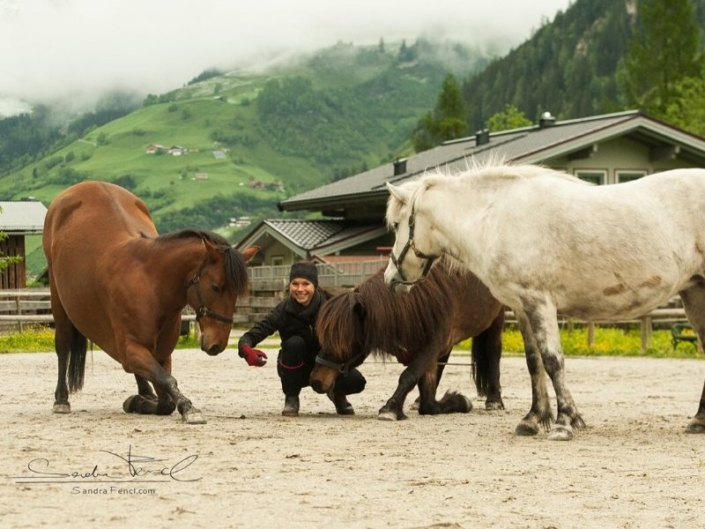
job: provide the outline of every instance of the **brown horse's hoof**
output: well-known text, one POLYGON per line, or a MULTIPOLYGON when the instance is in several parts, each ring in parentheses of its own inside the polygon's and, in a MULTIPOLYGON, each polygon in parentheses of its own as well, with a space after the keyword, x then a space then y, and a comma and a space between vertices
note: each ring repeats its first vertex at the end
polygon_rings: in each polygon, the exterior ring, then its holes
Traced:
POLYGON ((58 414, 67 414, 71 413, 71 409, 70 405, 67 401, 66 403, 54 403, 53 408, 53 413, 58 414))
POLYGON ((137 399, 141 399, 140 395, 132 395, 125 400, 123 404, 123 409, 125 413, 137 413, 137 405, 135 401, 137 399))

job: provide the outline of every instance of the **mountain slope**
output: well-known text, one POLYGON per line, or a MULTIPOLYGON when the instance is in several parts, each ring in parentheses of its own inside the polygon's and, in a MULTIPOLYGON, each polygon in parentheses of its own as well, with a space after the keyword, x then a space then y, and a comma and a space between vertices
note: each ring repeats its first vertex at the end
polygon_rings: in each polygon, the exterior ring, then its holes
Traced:
MULTIPOLYGON (((336 177, 387 161, 405 150, 409 134, 419 117, 433 105, 449 63, 438 58, 443 47, 420 41, 413 46, 404 46, 404 55, 390 46, 362 47, 340 44, 296 63, 262 74, 235 72, 209 77, 161 96, 147 96, 144 107, 94 130, 57 152, 0 179, 0 197, 7 201, 32 196, 48 204, 59 191, 85 178, 113 181, 134 191, 148 203, 160 232, 193 226, 216 229, 226 226, 231 218, 246 216, 256 219, 281 215, 275 207, 279 200, 326 183, 336 177), (176 151, 148 153, 149 145, 180 148, 176 151)), ((464 59, 460 67, 467 73, 479 59, 465 48, 455 46, 454 57, 464 59)))

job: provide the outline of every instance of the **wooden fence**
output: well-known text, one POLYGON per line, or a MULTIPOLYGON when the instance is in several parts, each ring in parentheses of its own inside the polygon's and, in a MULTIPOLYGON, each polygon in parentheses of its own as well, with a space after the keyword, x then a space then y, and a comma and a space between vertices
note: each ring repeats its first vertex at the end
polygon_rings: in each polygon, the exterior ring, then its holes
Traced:
MULTIPOLYGON (((246 327, 260 320, 287 295, 289 266, 264 266, 250 268, 250 295, 238 298, 234 320, 236 327, 246 327)), ((0 331, 20 331, 29 324, 52 324, 52 320, 49 289, 18 289, 16 290, 0 290, 0 331)), ((334 291, 352 288, 371 276, 386 265, 386 260, 377 262, 351 262, 335 264, 319 264, 319 285, 334 291)), ((618 322, 622 324, 639 324, 641 331, 642 350, 647 349, 654 326, 667 326, 686 321, 685 313, 679 299, 675 298, 668 305, 652 311, 640 319, 627 322, 618 322)), ((562 325, 578 324, 588 326, 588 344, 594 344, 594 330, 596 325, 615 325, 615 322, 582 322, 560 318, 562 325)), ((195 318, 194 311, 187 307, 183 314, 184 325, 192 325, 195 318)), ((516 322, 514 316, 509 309, 506 318, 508 323, 516 322)), ((182 326, 182 334, 186 330, 182 326)))

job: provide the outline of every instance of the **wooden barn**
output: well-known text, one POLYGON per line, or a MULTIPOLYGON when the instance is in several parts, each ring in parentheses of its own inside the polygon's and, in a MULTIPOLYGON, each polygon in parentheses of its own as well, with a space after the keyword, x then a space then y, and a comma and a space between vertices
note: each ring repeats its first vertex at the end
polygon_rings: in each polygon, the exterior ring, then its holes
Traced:
POLYGON ((6 235, 0 242, 0 257, 22 256, 22 260, 9 266, 0 272, 0 290, 26 288, 27 279, 25 258, 26 254, 25 236, 42 234, 47 208, 39 201, 19 201, 17 202, 0 202, 0 231, 6 235))

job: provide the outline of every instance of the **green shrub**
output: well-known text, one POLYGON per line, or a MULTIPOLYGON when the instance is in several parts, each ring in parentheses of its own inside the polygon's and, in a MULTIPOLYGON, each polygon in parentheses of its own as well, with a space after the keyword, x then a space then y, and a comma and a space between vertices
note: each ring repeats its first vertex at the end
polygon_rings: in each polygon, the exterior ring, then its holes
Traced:
MULTIPOLYGON (((561 340, 564 356, 640 356, 682 358, 701 358, 702 355, 693 344, 681 344, 674 350, 672 344, 670 330, 657 330, 652 333, 650 345, 645 353, 641 348, 641 334, 638 327, 625 330, 619 328, 605 327, 595 327, 594 345, 588 346, 587 329, 583 327, 579 327, 572 329, 561 329, 561 340)), ((513 326, 507 326, 503 335, 503 351, 507 354, 523 354, 524 349, 522 336, 517 328, 513 326)), ((470 350, 471 340, 467 339, 455 347, 460 350, 470 350)))

